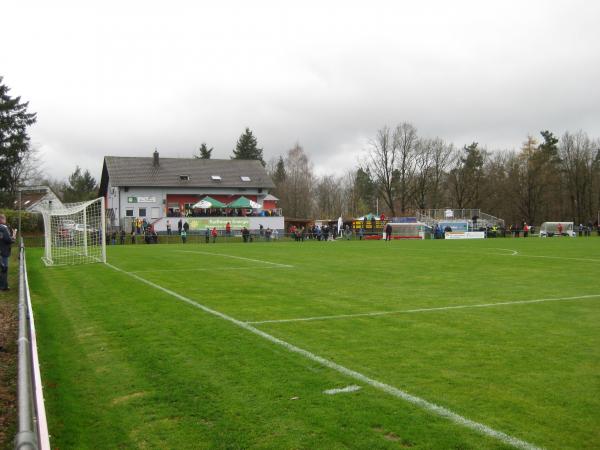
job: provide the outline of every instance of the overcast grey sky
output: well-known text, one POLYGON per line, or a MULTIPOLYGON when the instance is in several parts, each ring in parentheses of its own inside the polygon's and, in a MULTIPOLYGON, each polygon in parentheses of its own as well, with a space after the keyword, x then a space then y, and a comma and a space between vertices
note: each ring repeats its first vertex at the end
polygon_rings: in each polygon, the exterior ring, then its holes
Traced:
POLYGON ((340 173, 353 166, 377 129, 404 121, 414 123, 422 136, 443 138, 460 146, 476 140, 489 149, 518 148, 526 136, 547 128, 557 134, 580 129, 600 138, 600 2, 594 1, 329 1, 226 1, 222 2, 178 1, 57 1, 4 1, 0 41, 0 73, 15 95, 21 95, 38 115, 38 122, 31 130, 33 143, 39 148, 44 170, 54 177, 66 177, 78 164, 99 177, 103 155, 150 155, 156 146, 162 156, 190 157, 203 140, 215 148, 213 158, 228 158, 246 125, 255 132, 267 160, 286 152, 297 141, 306 149, 319 173, 340 173))

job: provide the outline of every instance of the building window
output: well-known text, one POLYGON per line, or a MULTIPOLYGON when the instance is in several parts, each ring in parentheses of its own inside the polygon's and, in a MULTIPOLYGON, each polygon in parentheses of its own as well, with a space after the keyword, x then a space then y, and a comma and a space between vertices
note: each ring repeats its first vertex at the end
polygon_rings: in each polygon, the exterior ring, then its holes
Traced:
POLYGON ((220 175, 212 175, 211 177, 212 181, 219 182, 223 179, 222 178, 220 175))
POLYGON ((246 182, 250 182, 251 180, 251 178, 247 176, 241 176, 241 181, 246 182))
POLYGON ((133 217, 134 215, 134 210, 132 208, 128 208, 125 213, 126 217, 133 217))
POLYGON ((179 177, 180 181, 188 181, 190 180, 190 176, 188 175, 180 175, 179 177))
POLYGON ((141 217, 145 217, 146 215, 146 208, 139 208, 138 212, 138 216, 141 217))

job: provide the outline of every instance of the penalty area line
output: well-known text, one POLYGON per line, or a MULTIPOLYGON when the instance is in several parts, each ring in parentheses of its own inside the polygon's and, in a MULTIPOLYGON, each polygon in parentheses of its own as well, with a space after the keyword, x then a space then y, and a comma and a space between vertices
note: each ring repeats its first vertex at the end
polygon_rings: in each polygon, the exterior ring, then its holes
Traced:
POLYGON ((213 256, 217 256, 236 259, 249 261, 281 267, 288 268, 292 268, 295 266, 290 265, 255 259, 243 257, 232 255, 200 251, 196 251, 176 250, 177 252, 184 253, 191 253, 208 255, 213 256))
POLYGON ((290 351, 338 372, 344 375, 369 385, 392 396, 399 398, 456 424, 505 443, 524 450, 541 450, 541 448, 530 443, 494 429, 482 423, 471 420, 448 409, 411 394, 395 387, 379 381, 303 349, 258 329, 247 323, 234 318, 188 298, 171 290, 150 281, 142 277, 119 268, 107 262, 107 267, 131 277, 143 283, 207 313, 220 318, 256 335, 261 337, 290 351))
POLYGON ((505 306, 519 304, 530 304, 555 301, 563 301, 595 298, 600 297, 600 294, 593 294, 589 295, 555 298, 550 298, 526 300, 502 302, 468 305, 461 305, 441 307, 423 308, 407 310, 380 311, 365 313, 347 314, 307 317, 301 318, 265 320, 261 321, 249 321, 245 323, 256 325, 259 324, 280 323, 310 321, 314 321, 360 317, 369 317, 398 314, 441 311, 449 310, 473 308, 482 308, 498 306, 505 306))

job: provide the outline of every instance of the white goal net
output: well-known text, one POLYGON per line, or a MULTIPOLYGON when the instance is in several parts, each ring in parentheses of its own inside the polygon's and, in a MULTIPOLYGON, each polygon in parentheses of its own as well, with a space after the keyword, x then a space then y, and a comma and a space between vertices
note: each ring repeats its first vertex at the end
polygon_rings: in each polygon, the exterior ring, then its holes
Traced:
POLYGON ((106 262, 105 231, 105 212, 104 197, 85 202, 66 204, 54 208, 51 203, 37 208, 43 217, 45 233, 45 249, 43 259, 46 265, 71 265, 100 262, 106 262))
POLYGON ((540 228, 540 237, 546 237, 563 236, 576 237, 576 234, 574 230, 574 222, 543 222, 540 228))
POLYGON ((420 222, 415 223, 390 223, 392 230, 391 238, 396 239, 426 239, 431 237, 431 228, 425 224, 420 222))

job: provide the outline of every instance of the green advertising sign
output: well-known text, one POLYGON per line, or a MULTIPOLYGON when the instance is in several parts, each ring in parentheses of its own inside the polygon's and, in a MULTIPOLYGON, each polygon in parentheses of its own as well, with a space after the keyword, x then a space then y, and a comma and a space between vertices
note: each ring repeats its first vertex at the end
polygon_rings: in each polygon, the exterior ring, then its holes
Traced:
POLYGON ((229 222, 232 230, 238 230, 244 227, 249 227, 250 220, 246 218, 212 217, 200 218, 190 217, 185 219, 188 223, 191 230, 202 230, 207 228, 216 228, 219 230, 225 230, 227 222, 229 222))

